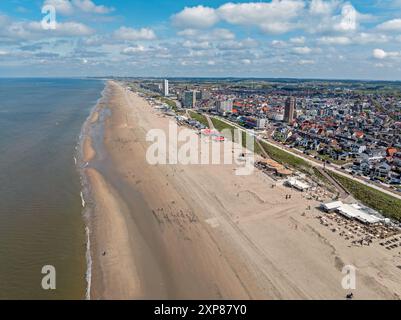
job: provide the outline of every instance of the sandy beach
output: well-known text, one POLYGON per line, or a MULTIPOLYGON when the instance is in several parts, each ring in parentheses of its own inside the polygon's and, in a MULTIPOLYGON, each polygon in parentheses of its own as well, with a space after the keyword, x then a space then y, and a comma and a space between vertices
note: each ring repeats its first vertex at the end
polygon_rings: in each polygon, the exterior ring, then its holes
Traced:
POLYGON ((90 162, 96 156, 96 152, 94 148, 92 146, 92 138, 90 137, 85 137, 83 145, 83 151, 84 149, 83 155, 84 153, 83 160, 85 162, 90 162))
MULTIPOLYGON (((376 243, 368 247, 354 247, 318 222, 318 202, 306 199, 301 193, 279 185, 272 189, 273 180, 258 170, 248 176, 234 175, 235 165, 150 165, 146 160, 146 153, 150 143, 146 141, 146 132, 157 127, 168 133, 169 121, 174 121, 155 110, 142 98, 114 82, 108 82, 110 115, 105 117, 103 142, 105 155, 96 161, 97 153, 89 137, 84 140, 84 161, 91 162, 85 172, 88 178, 94 205, 90 221, 93 265, 91 299, 344 299, 349 290, 342 289, 342 266, 353 265, 357 268, 356 288, 353 292, 356 299, 399 299, 401 292, 401 255, 394 251, 386 251, 376 243), (293 195, 289 201, 284 198, 287 194, 293 195)), ((99 114, 93 114, 90 121, 92 125, 100 121, 99 114)))
POLYGON ((92 124, 96 123, 99 119, 99 113, 98 111, 94 111, 91 116, 90 121, 91 125, 92 124))

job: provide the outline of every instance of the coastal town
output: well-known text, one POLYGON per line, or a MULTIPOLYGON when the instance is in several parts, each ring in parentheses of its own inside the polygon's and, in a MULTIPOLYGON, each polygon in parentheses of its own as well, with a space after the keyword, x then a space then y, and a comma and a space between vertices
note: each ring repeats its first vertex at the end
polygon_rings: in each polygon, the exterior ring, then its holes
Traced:
MULTIPOLYGON (((104 300, 131 301, 128 308, 141 318, 256 318, 267 311, 295 310, 274 301, 343 301, 347 305, 360 305, 348 300, 401 300, 401 0, 255 0, 227 1, 0 0, 0 198, 0 300, 104 300)), ((336 307, 340 317, 350 310, 336 307)))
POLYGON ((210 84, 206 81, 197 83, 173 82, 165 80, 161 83, 153 81, 141 83, 142 87, 170 98, 180 107, 223 117, 246 128, 254 129, 258 133, 283 145, 297 150, 323 163, 340 166, 343 170, 353 175, 367 178, 376 183, 392 189, 397 192, 401 192, 401 137, 399 133, 401 129, 401 94, 394 94, 391 87, 387 90, 364 90, 362 86, 352 89, 339 83, 320 84, 319 82, 297 86, 281 82, 264 89, 262 84, 248 83, 224 82, 220 85, 210 84))

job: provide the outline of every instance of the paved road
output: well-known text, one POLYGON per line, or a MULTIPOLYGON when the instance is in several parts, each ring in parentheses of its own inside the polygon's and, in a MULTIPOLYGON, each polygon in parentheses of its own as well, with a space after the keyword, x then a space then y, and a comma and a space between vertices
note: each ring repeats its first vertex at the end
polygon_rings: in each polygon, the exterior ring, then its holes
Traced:
MULTIPOLYGON (((302 154, 299 154, 290 149, 270 140, 264 139, 257 137, 257 138, 265 143, 275 147, 290 154, 294 156, 302 159, 306 161, 313 166, 316 167, 330 171, 348 178, 363 184, 367 186, 377 190, 401 200, 401 195, 395 193, 395 192, 391 191, 387 188, 378 186, 369 182, 366 180, 360 179, 342 171, 339 166, 334 164, 326 165, 320 162, 313 158, 308 157, 302 154)), ((234 126, 240 130, 251 134, 255 133, 251 130, 245 129, 237 124, 220 117, 218 119, 230 125, 234 126)))

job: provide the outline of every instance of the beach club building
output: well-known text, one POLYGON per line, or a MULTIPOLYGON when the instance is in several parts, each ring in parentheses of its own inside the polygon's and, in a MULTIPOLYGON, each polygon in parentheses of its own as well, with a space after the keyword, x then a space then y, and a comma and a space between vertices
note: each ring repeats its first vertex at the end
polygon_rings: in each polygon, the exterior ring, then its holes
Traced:
POLYGON ((311 187, 310 185, 305 182, 299 180, 294 178, 290 178, 292 179, 289 179, 284 183, 288 186, 296 189, 302 192, 304 192, 310 189, 311 187))
POLYGON ((292 175, 293 171, 286 168, 282 165, 279 163, 271 159, 264 159, 257 162, 256 166, 261 169, 265 171, 273 172, 275 174, 280 177, 288 177, 292 175))
POLYGON ((320 208, 324 211, 329 213, 330 212, 336 212, 349 219, 357 220, 365 224, 374 224, 383 221, 382 219, 372 213, 373 210, 365 207, 363 207, 358 204, 346 204, 341 201, 334 201, 336 202, 325 203, 321 204, 320 208))

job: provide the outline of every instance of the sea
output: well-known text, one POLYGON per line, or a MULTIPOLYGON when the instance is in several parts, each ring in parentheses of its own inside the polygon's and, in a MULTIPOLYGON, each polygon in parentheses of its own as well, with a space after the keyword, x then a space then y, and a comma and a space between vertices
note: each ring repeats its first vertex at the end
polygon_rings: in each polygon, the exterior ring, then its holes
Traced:
POLYGON ((82 127, 100 98, 105 85, 104 81, 93 79, 0 79, 0 299, 86 299, 88 280, 87 237, 81 194, 82 188, 80 174, 76 164, 82 127))

